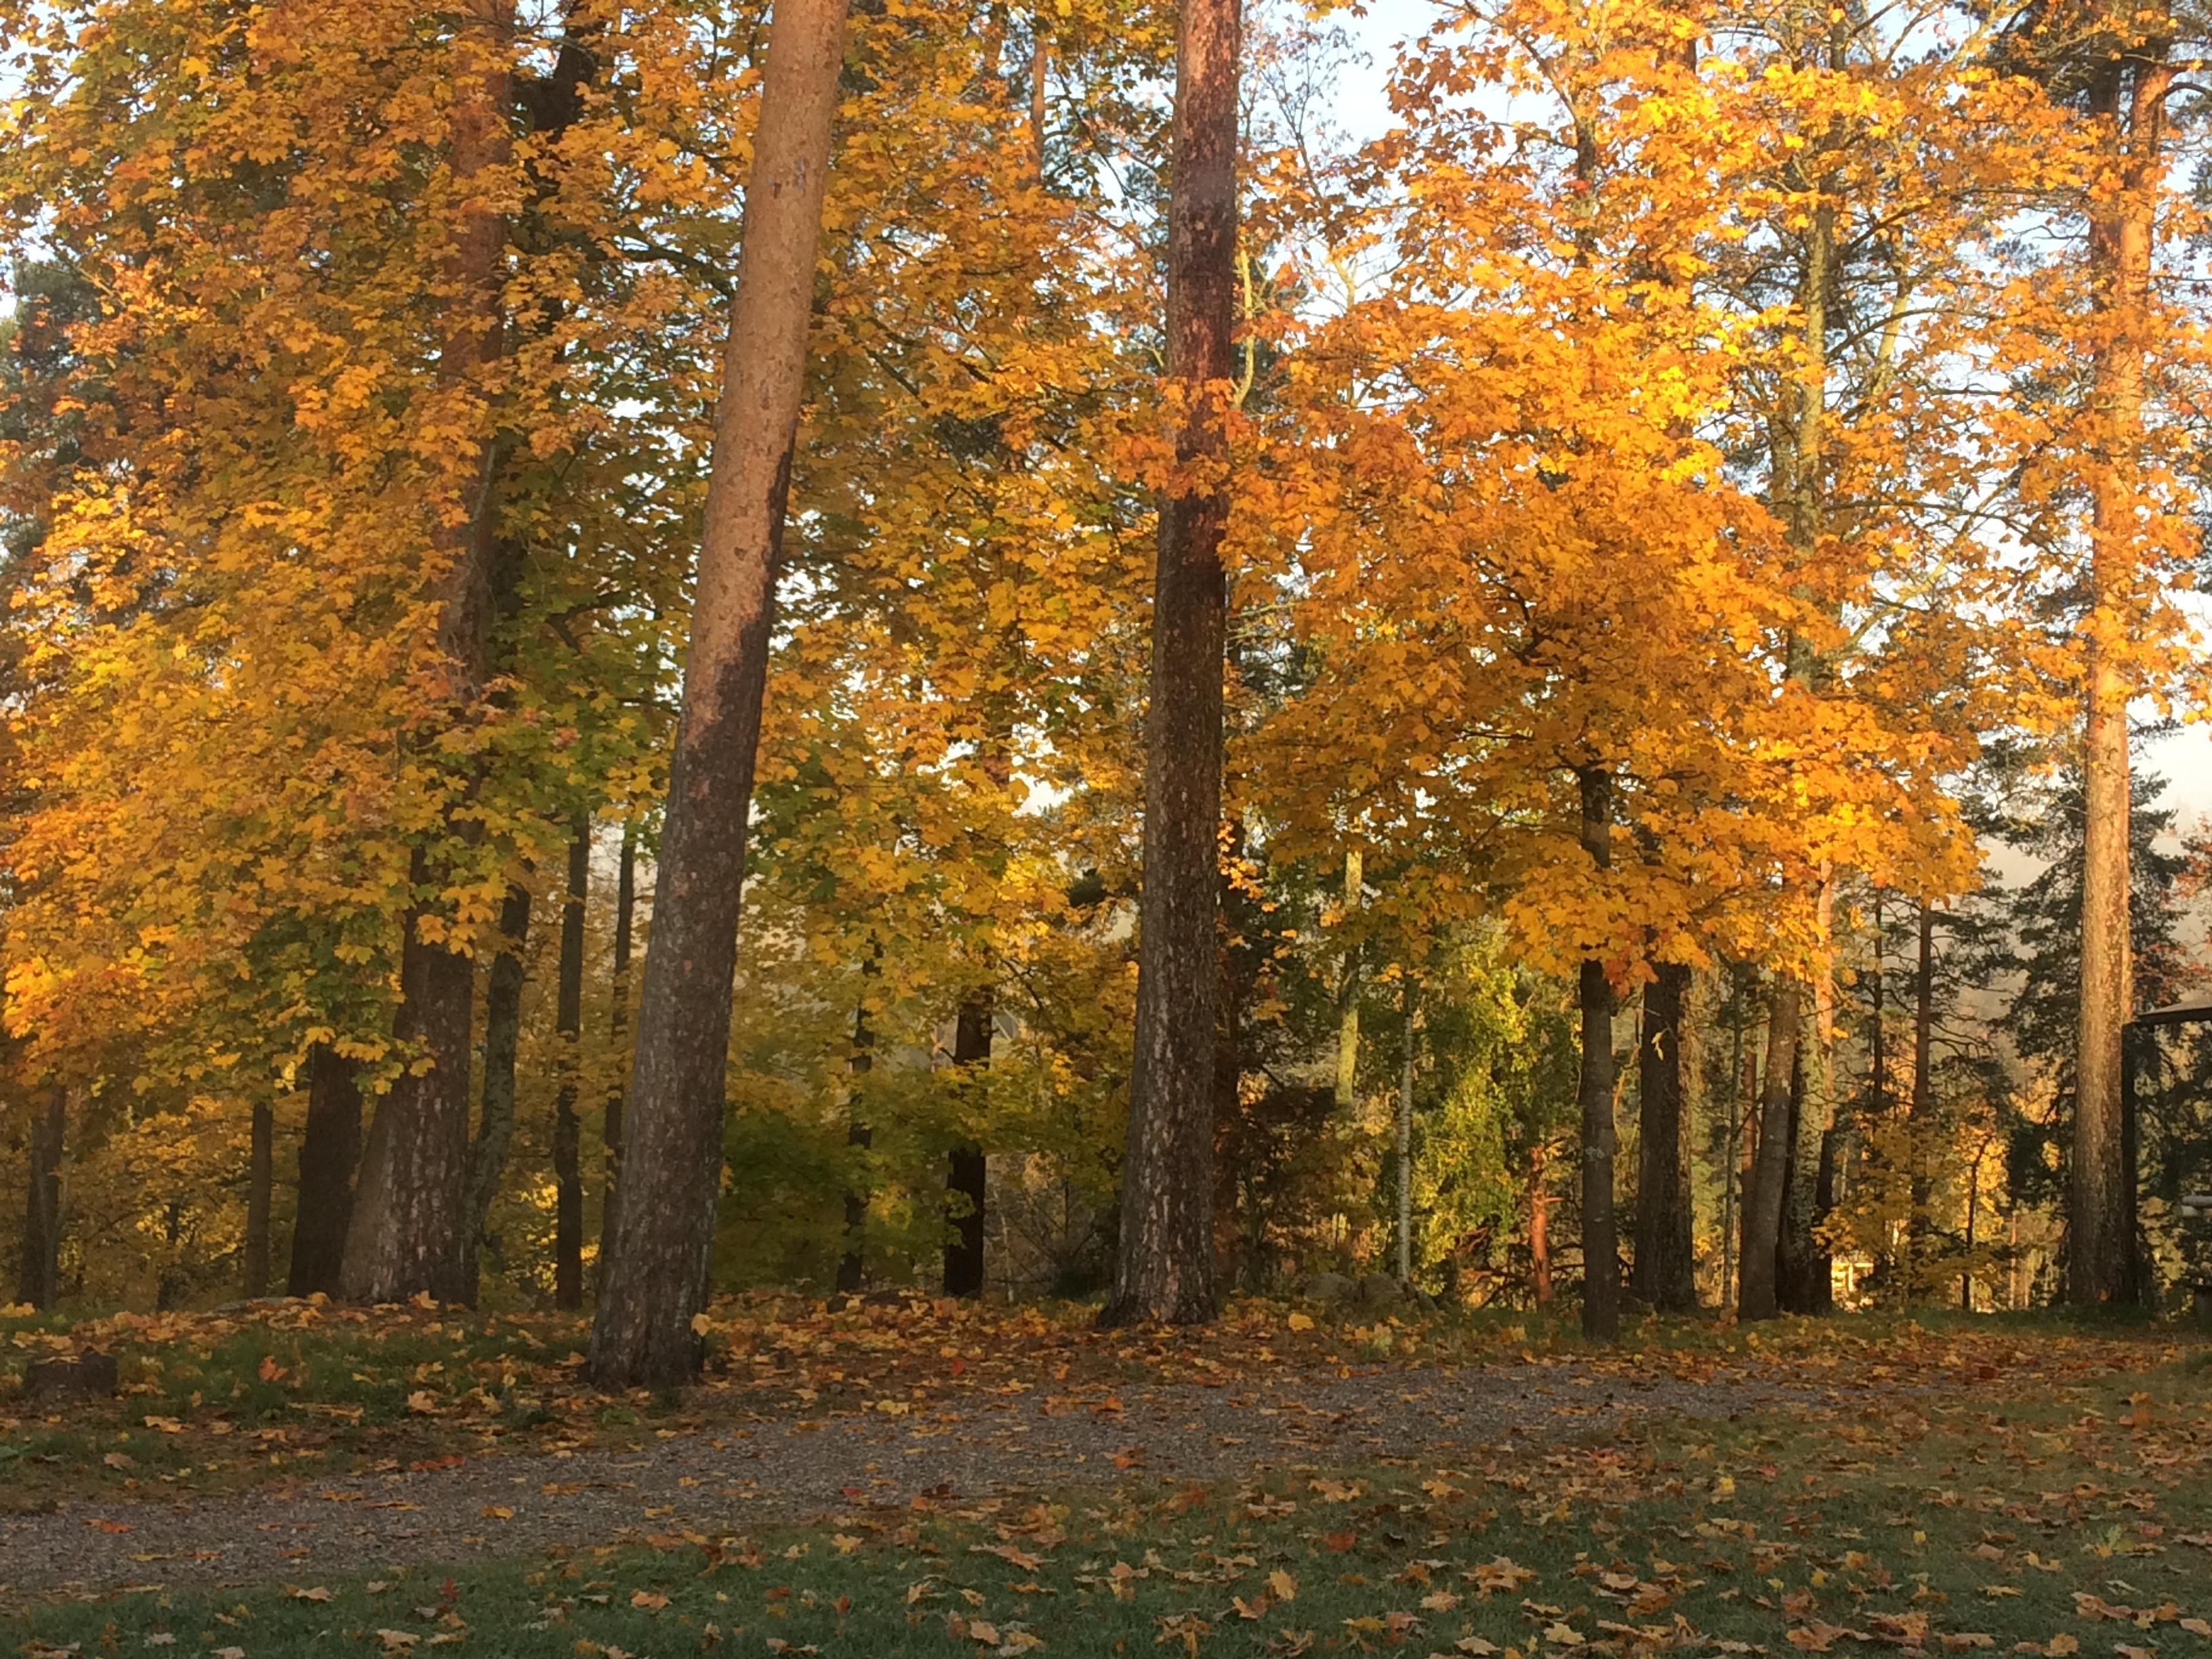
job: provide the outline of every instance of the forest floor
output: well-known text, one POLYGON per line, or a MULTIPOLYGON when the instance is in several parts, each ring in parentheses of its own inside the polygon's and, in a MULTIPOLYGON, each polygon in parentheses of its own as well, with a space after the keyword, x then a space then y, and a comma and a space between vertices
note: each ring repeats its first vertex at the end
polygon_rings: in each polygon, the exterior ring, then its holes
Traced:
POLYGON ((1281 1304, 1242 1304, 1207 1334, 1093 1333, 1079 1309, 990 1310, 917 1300, 834 1314, 788 1298, 720 1308, 708 1382, 679 1397, 604 1400, 575 1382, 575 1322, 266 1304, 230 1314, 10 1329, 12 1352, 100 1346, 122 1359, 124 1399, 33 1410, 1 1380, 0 1643, 27 1652, 391 1653, 447 1644, 495 1654, 650 1656, 695 1651, 896 1653, 1363 1650, 1564 1656, 1580 1647, 1717 1651, 2017 1649, 2148 1659, 2212 1648, 2212 1349, 2170 1334, 2090 1334, 1992 1320, 1789 1322, 1756 1332, 1652 1320, 1606 1353, 1528 1319, 1316 1320, 1281 1304))

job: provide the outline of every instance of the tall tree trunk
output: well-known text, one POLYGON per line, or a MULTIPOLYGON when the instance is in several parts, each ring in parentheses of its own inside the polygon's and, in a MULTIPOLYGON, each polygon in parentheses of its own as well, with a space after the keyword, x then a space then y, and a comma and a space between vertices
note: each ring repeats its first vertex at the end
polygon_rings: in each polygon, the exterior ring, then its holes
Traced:
POLYGON ((1796 1314, 1819 1314, 1832 1310, 1832 1259, 1819 1243, 1816 1228, 1821 1212, 1823 1174, 1829 1166, 1833 1135, 1825 1126, 1821 1049, 1816 1035, 1800 1036, 1791 1105, 1790 1166, 1784 1186, 1784 1217, 1778 1266, 1777 1300, 1782 1310, 1796 1314))
POLYGON ((587 1368, 602 1388, 686 1383, 696 1376, 701 1352, 692 1323, 707 1300, 722 1165, 726 1079, 747 826, 790 472, 803 388, 822 212, 845 39, 846 0, 781 0, 774 9, 702 532, 681 717, 672 766, 636 1048, 627 1101, 616 1219, 587 1368))
MULTIPOLYGON (((1358 947, 1352 944, 1344 951, 1338 988, 1339 1030, 1334 1098, 1337 1108, 1347 1110, 1356 1103, 1360 1024, 1359 999, 1360 968, 1358 947)), ((1362 903, 1364 894, 1364 861, 1362 850, 1355 845, 1346 852, 1343 882, 1343 908, 1347 924, 1362 903)))
POLYGON ((1416 1058, 1415 992, 1410 974, 1404 985, 1402 1067, 1396 1120, 1397 1200, 1396 1210, 1397 1276, 1401 1284, 1411 1285, 1413 1268, 1412 1226, 1413 1209, 1413 1112, 1416 1058))
POLYGON ((1745 1224, 1739 1283, 1739 1317, 1747 1321, 1772 1318, 1779 1312, 1778 1279, 1780 1233, 1785 1188, 1790 1164, 1790 1115, 1802 1009, 1802 982, 1791 975, 1777 975, 1769 994, 1767 1044, 1756 1158, 1745 1202, 1745 1224))
POLYGON ((872 1146, 872 1131, 866 1114, 865 1080, 872 1071, 874 1033, 869 1018, 868 994, 879 967, 881 942, 872 940, 869 956, 862 964, 863 994, 854 1013, 848 1057, 848 1147, 852 1152, 843 1210, 843 1248, 836 1276, 836 1289, 841 1293, 857 1296, 866 1282, 865 1230, 869 1199, 866 1155, 872 1146))
POLYGON ((1213 1044, 1216 1032, 1218 873, 1226 594, 1220 550, 1228 515, 1226 384, 1232 374, 1240 32, 1239 0, 1184 0, 1180 8, 1168 263, 1167 371, 1186 398, 1175 441, 1181 475, 1161 499, 1147 715, 1143 882, 1135 1037, 1114 1292, 1101 1322, 1203 1322, 1214 1314, 1212 1223, 1213 1044))
POLYGON ((636 826, 634 819, 626 821, 619 854, 611 957, 610 1030, 615 1069, 604 1104, 602 1131, 603 1157, 602 1224, 598 1270, 602 1280, 615 1232, 623 1125, 627 1038, 635 908, 636 826))
POLYGON ((1777 1296, 1783 1307, 1794 1313, 1819 1314, 1832 1310, 1832 1261, 1820 1240, 1818 1228, 1825 1214, 1822 1195, 1823 1169, 1832 1164, 1834 1119, 1832 1036, 1833 1029, 1832 976, 1825 950, 1832 921, 1833 880, 1824 879, 1816 908, 1824 951, 1813 986, 1810 1040, 1801 1040, 1797 1058, 1799 1074, 1791 1131, 1790 1176, 1786 1190, 1777 1296))
POLYGON ((55 1083, 41 1089, 33 1105, 28 1143, 24 1224, 16 1300, 45 1311, 58 1302, 59 1287, 59 1249, 63 1228, 64 1173, 68 1094, 65 1086, 55 1083))
MULTIPOLYGON (((422 1291, 454 1302, 473 1295, 467 1210, 470 1073, 475 974, 468 941, 436 925, 445 860, 418 846, 410 875, 416 899, 404 921, 400 1003, 393 1026, 398 1043, 428 1063, 404 1071, 378 1103, 368 1136, 341 1273, 341 1291, 352 1301, 394 1302, 422 1291)), ((459 206, 442 274, 450 295, 441 309, 440 388, 462 409, 484 397, 483 370, 504 353, 505 218, 495 208, 511 160, 513 0, 465 0, 455 28, 456 94, 447 112, 447 157, 459 206)), ((454 512, 435 516, 437 646, 453 718, 463 719, 485 688, 499 544, 493 500, 499 446, 472 414, 455 439, 469 448, 454 512)), ((441 833, 465 839, 476 833, 470 822, 449 814, 441 833)))
MULTIPOLYGON (((1620 1285, 1615 1196, 1614 1060, 1612 1035, 1615 999, 1602 961, 1589 957, 1582 963, 1579 977, 1580 1065, 1578 1085, 1581 1134, 1581 1205, 1584 1276, 1582 1327, 1585 1337, 1612 1342, 1619 1334, 1620 1285)), ((1594 764, 1577 769, 1582 847, 1598 872, 1609 869, 1613 806, 1611 775, 1594 764)))
POLYGON ((1884 904, 1883 890, 1877 887, 1873 894, 1873 962, 1869 979, 1871 1011, 1869 1034, 1869 1073, 1868 1112, 1869 1120, 1878 1123, 1887 1119, 1888 1094, 1884 904))
POLYGON ((261 1299, 269 1294, 274 1126, 273 1111, 268 1102, 257 1100, 252 1109, 247 1209, 243 1253, 244 1293, 248 1299, 261 1299))
MULTIPOLYGON (((956 1235, 945 1249, 942 1288, 948 1296, 981 1297, 985 1285, 985 1230, 988 1162, 981 1145, 969 1141, 953 1149, 948 1160, 947 1195, 956 1235)), ((952 1058, 967 1086, 975 1086, 988 1066, 992 1054, 994 996, 988 985, 963 1000, 957 1012, 952 1058)))
POLYGON ((2135 1172, 2127 1162, 2121 1095, 2123 1031, 2130 1014, 2129 684, 2120 663, 2130 632, 2136 564, 2136 481, 2143 428, 2146 336, 2156 199, 2163 181, 2165 99, 2176 73, 2159 40, 2156 61, 2114 62, 2092 88, 2093 111, 2112 134, 2113 174, 2090 206, 2088 240, 2094 311, 2101 330, 2092 353, 2092 394, 2100 436, 2093 447, 2091 607, 2083 634, 2086 652, 2082 763, 2085 812, 2081 905, 2081 969, 2074 1136, 2069 1161, 2067 1297, 2079 1306, 2123 1301, 2134 1284, 2135 1240, 2127 1219, 2135 1172))
POLYGON ((483 1053, 484 1072, 480 1091, 478 1129, 470 1152, 464 1270, 466 1300, 473 1306, 479 1298, 482 1252, 489 1246, 489 1221, 514 1129, 526 943, 532 902, 526 887, 511 886, 500 912, 501 944, 489 971, 485 1002, 483 1053))
POLYGON ((1917 953, 1913 991, 1913 1044, 1908 1118, 1911 1164, 1908 1188, 1908 1208, 1902 1264, 1905 1296, 1916 1300, 1926 1286, 1920 1284, 1932 1231, 1931 1207, 1933 1188, 1929 1163, 1935 1131, 1932 1072, 1932 1050, 1936 955, 1933 905, 1923 899, 1917 910, 1917 953))
POLYGON ((1548 1227, 1549 1197, 1543 1190, 1546 1166, 1546 1147, 1540 1137, 1530 1148, 1530 1208, 1529 1228, 1533 1297, 1538 1310, 1548 1310, 1553 1300, 1552 1267, 1548 1227))
POLYGON ((326 1044, 318 1044, 308 1054, 307 1116, 299 1158, 296 1214, 287 1285, 289 1296, 336 1293, 352 1207, 354 1176, 361 1149, 362 1107, 356 1064, 326 1044))
POLYGON ((424 1291, 442 1302, 462 1303, 473 1289, 464 1281, 474 974, 471 959, 421 940, 411 921, 402 956, 401 1000, 393 1030, 403 1049, 428 1060, 428 1070, 403 1072, 374 1110, 362 1155, 340 1275, 340 1292, 348 1301, 391 1304, 424 1291))
POLYGON ((581 811, 574 818, 568 855, 556 979, 557 1080, 552 1151, 556 1180, 555 1292, 556 1306, 572 1310, 582 1306, 583 1190, 580 1167, 580 1128, 578 1116, 586 921, 591 846, 591 817, 581 811))
POLYGON ((1732 998, 1731 1050, 1729 1081, 1729 1128, 1722 1152, 1723 1197, 1722 1240, 1723 1257, 1718 1300, 1723 1307, 1735 1305, 1738 1212, 1741 1187, 1741 1176, 1746 1162, 1740 1151, 1750 1114, 1747 1109, 1750 1091, 1741 1082, 1745 1065, 1744 1024, 1740 994, 1732 998))
POLYGON ((1640 1127, 1636 1245, 1631 1290, 1638 1298, 1665 1312, 1694 1311, 1698 1304, 1693 1243, 1684 1145, 1683 1079, 1684 1006, 1692 971, 1685 965, 1662 962, 1644 989, 1638 1054, 1640 1127))

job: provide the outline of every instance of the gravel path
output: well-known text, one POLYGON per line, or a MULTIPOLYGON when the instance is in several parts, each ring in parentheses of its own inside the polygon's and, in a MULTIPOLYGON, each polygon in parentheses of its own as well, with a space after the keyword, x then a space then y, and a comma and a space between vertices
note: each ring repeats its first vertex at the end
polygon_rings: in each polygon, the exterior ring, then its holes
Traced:
POLYGON ((106 1591, 130 1586, 313 1582, 386 1565, 445 1562, 695 1530, 723 1536, 781 1522, 905 1506, 921 1493, 945 1500, 1060 1490, 1130 1479, 1213 1480, 1304 1465, 1340 1468, 1397 1456, 1449 1465, 1468 1451, 1566 1445, 1612 1434, 1633 1419, 1716 1419, 1752 1411, 1833 1407, 1833 1392, 1741 1376, 1695 1384, 1660 1375, 1625 1378, 1565 1364, 1448 1370, 1377 1370, 1344 1376, 1285 1370, 1216 1387, 1182 1383, 1121 1389, 1118 1395, 982 1395, 903 1418, 863 1413, 816 1421, 765 1419, 617 1449, 474 1458, 458 1468, 311 1481, 178 1504, 76 1504, 52 1514, 0 1517, 0 1595, 106 1591))

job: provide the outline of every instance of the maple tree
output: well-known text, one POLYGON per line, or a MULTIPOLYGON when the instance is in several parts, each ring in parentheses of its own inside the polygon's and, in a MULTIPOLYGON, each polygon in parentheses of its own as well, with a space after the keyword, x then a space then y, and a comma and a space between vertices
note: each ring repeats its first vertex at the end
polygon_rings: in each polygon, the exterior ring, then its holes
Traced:
POLYGON ((1480 1304, 1572 1303, 1590 1337, 1632 1335, 1642 1309, 1817 1312, 1869 1301, 1999 1303, 2178 1293, 2192 1048, 2159 1061, 2151 1132, 2131 1154, 2118 1099, 2119 1028, 2148 998, 2186 995, 2193 963, 2129 960, 2129 712, 2202 700, 2185 587, 2202 474, 2190 19, 2160 8, 1881 15, 1674 0, 1491 0, 1441 8, 1400 46, 1381 131, 1334 131, 1346 48, 1325 13, 1099 0, 1031 7, 325 3, 0 6, 20 93, 1 169, 15 264, 0 422, 6 550, 5 1205, 24 1299, 184 1305, 236 1292, 593 1307, 601 1383, 690 1380, 714 1296, 752 1285, 1103 1297, 1109 1323, 1212 1319, 1224 1299, 1357 1280, 1480 1304), (2063 866, 2021 909, 1980 851, 1998 829, 2063 866), (1985 796, 2011 756, 2087 781, 2081 812, 2015 769, 2011 824, 1985 796), (810 41, 805 122, 770 113, 789 32, 810 41), (2055 951, 2046 918, 2079 872, 2084 951, 2055 951))

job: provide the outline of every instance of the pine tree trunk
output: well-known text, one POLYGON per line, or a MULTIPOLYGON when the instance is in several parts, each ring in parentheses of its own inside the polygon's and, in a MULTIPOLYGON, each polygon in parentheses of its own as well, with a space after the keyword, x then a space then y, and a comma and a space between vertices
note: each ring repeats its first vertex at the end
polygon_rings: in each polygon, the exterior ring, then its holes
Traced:
POLYGON ((58 1084, 47 1085, 40 1092, 33 1108, 28 1140, 25 1212, 16 1300, 42 1310, 52 1310, 59 1297, 59 1249, 63 1228, 64 1173, 68 1096, 65 1087, 58 1084))
POLYGON ((1742 1256, 1739 1271, 1739 1317, 1747 1321, 1772 1318, 1779 1312, 1778 1275, 1783 1205, 1790 1163, 1792 1097, 1802 1009, 1802 984, 1793 976, 1777 975, 1769 994, 1767 1047, 1755 1159, 1745 1202, 1742 1256))
MULTIPOLYGON (((955 1148, 950 1155, 947 1183, 948 1206, 957 1233, 945 1249, 942 1289, 951 1297, 980 1297, 985 1286, 985 1237, 988 1160, 982 1146, 970 1141, 955 1148)), ((987 986, 963 1000, 957 1012, 952 1059, 968 1080, 977 1081, 991 1060, 994 998, 987 986)))
MULTIPOLYGON (((1601 1341, 1615 1341, 1619 1334, 1620 1285, 1615 1196, 1614 1057, 1613 1045, 1613 994, 1602 962, 1591 957, 1582 962, 1579 978, 1580 1043, 1581 1206, 1584 1276, 1582 1327, 1585 1337, 1601 1341)), ((1599 872, 1609 868, 1613 807, 1611 775, 1596 766, 1578 768, 1582 846, 1599 872)))
POLYGON ((305 1127, 299 1158, 297 1206, 287 1286, 288 1294, 299 1297, 337 1292, 352 1207, 354 1178, 361 1149, 362 1107, 355 1064, 326 1045, 317 1045, 307 1058, 308 1096, 305 1127))
POLYGON ((1665 1312, 1694 1311, 1698 1306, 1692 1229, 1684 1145, 1683 1077, 1684 1006, 1692 972, 1686 965, 1663 963, 1655 965, 1655 978, 1644 988, 1638 1057, 1640 1127, 1636 1244, 1632 1291, 1640 1300, 1665 1312))
POLYGON ((268 1296, 270 1253, 270 1222, 273 1176, 274 1111, 266 1101, 256 1101, 252 1109, 247 1210, 243 1252, 244 1293, 248 1299, 257 1300, 268 1296))
POLYGON ((598 1270, 603 1278, 615 1230, 623 1125, 624 1080, 629 1058, 626 1051, 635 908, 636 826, 634 820, 625 823, 619 855, 611 957, 610 1030, 615 1069, 604 1104, 602 1132, 603 1183, 600 1247, 598 1270))
POLYGON ((510 888, 501 912, 501 946, 489 971, 485 1000, 483 1052, 484 1073, 480 1090, 478 1129, 471 1148, 463 1278, 471 1306, 479 1299, 482 1253, 489 1247, 489 1220, 514 1129, 522 998, 525 979, 524 961, 532 899, 526 887, 510 888))
MULTIPOLYGON (((429 1064, 402 1073, 379 1102, 370 1123, 339 1285, 349 1300, 392 1303, 424 1291, 444 1301, 471 1298, 473 1243, 468 1227, 469 1115, 475 971, 465 943, 424 925, 436 917, 444 860, 418 846, 410 878, 417 896, 404 922, 400 1004, 393 1024, 398 1044, 429 1064)), ((494 208, 511 161, 513 0, 466 0, 455 27, 456 93, 448 111, 447 155, 459 208, 441 275, 450 295, 440 312, 440 388, 461 402, 483 396, 483 370, 504 354, 505 218, 494 208)), ((456 437, 474 450, 456 512, 436 519, 438 652, 453 718, 463 719, 485 688, 500 543, 493 500, 499 447, 486 432, 456 437)), ((442 833, 465 841, 478 833, 471 821, 449 816, 442 833)))
POLYGON ((580 1133, 578 1111, 586 918, 591 845, 590 815, 580 812, 573 823, 568 857, 556 980, 557 1081, 552 1152, 556 1178, 555 1295, 557 1307, 573 1310, 582 1306, 583 1193, 580 1170, 580 1133))
POLYGON ((2162 183, 2164 102, 2176 71, 2168 64, 2140 64, 2126 93, 2117 61, 2093 89, 2092 106, 2115 134, 2117 186, 2091 210, 2088 240, 2094 315, 2103 331, 2092 352, 2092 399, 2103 428, 2094 455, 2090 615, 2085 626, 2085 711, 2082 759, 2085 814, 2081 902, 2081 974, 2074 1134, 2069 1161, 2067 1298, 2081 1307, 2124 1301, 2134 1283, 2135 1239, 2128 1222, 2135 1173, 2127 1158, 2121 1092, 2124 1030, 2130 1014, 2129 684, 2118 661, 2128 636, 2136 562, 2136 479, 2143 421, 2146 322, 2157 195, 2162 183))
POLYGON ((750 799, 764 693, 775 587, 804 376, 824 191, 845 40, 845 0, 781 0, 774 13, 725 363, 679 724, 672 767, 633 1070, 626 1105, 617 1213, 587 1366, 600 1388, 683 1384, 696 1376, 701 1352, 692 1322, 706 1304, 722 1170, 726 1079, 750 799))
POLYGON ((1205 1322, 1214 1315, 1212 1139, 1218 963, 1218 878, 1226 592, 1220 550, 1228 514, 1225 386, 1233 370, 1240 25, 1238 0, 1185 0, 1179 9, 1177 77, 1168 246, 1167 374, 1188 397, 1175 441, 1179 464, 1203 476, 1173 485, 1160 502, 1146 739, 1143 883, 1135 1040, 1114 1291, 1101 1323, 1205 1322))

